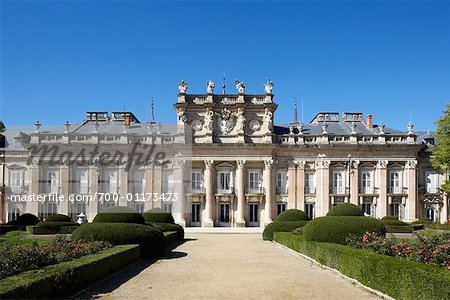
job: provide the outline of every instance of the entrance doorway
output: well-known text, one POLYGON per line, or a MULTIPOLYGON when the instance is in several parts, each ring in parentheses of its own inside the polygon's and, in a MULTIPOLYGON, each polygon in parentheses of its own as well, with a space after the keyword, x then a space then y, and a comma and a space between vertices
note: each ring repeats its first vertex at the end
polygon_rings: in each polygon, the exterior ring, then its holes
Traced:
POLYGON ((220 217, 219 226, 224 226, 222 227, 230 226, 230 204, 228 203, 220 203, 220 207, 219 216, 220 217))
POLYGON ((201 226, 201 216, 200 218, 201 210, 201 204, 199 203, 192 203, 191 210, 191 226, 201 226))
POLYGON ((259 225, 259 204, 257 203, 250 203, 249 208, 249 226, 254 227, 260 226, 259 225))

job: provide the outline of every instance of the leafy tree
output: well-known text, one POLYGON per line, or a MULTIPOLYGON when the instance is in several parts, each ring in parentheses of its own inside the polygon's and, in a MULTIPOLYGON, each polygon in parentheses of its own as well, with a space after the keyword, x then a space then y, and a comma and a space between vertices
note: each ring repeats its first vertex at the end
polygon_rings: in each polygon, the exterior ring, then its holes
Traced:
POLYGON ((442 173, 446 175, 446 180, 442 186, 443 191, 450 194, 450 182, 448 176, 450 169, 450 103, 446 103, 447 108, 443 111, 444 115, 439 118, 436 123, 438 126, 435 135, 436 141, 436 145, 431 148, 432 153, 431 162, 433 167, 437 169, 442 173))

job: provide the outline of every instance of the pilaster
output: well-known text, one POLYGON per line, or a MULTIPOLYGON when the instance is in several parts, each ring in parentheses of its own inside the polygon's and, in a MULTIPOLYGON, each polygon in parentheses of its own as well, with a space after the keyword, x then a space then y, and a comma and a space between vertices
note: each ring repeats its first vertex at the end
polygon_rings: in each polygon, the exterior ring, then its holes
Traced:
POLYGON ((264 210, 265 214, 264 221, 264 226, 265 226, 273 221, 273 203, 274 195, 272 177, 272 168, 274 160, 272 159, 268 159, 264 161, 264 175, 265 197, 265 203, 264 210))
POLYGON ((377 168, 379 183, 379 197, 377 203, 376 216, 377 218, 381 218, 387 215, 387 199, 387 171, 388 161, 386 160, 380 160, 377 164, 377 168))
POLYGON ((296 175, 297 189, 297 200, 296 198, 297 209, 304 211, 305 207, 305 175, 306 161, 296 161, 297 167, 296 175))
POLYGON ((145 178, 145 182, 144 207, 144 212, 153 208, 153 194, 152 196, 153 190, 153 163, 149 164, 145 167, 145 175, 144 173, 145 178))
POLYGON ((204 173, 205 181, 205 207, 204 216, 202 219, 202 227, 213 227, 214 225, 212 218, 214 198, 213 175, 213 166, 214 160, 205 160, 205 169, 204 173))
POLYGON ((296 187, 296 179, 297 181, 296 174, 296 166, 294 162, 292 161, 288 161, 288 184, 287 182, 288 188, 288 208, 294 208, 301 209, 301 208, 297 206, 296 187))
POLYGON ((236 181, 237 195, 237 212, 236 227, 245 227, 245 218, 244 214, 245 208, 245 166, 244 168, 246 161, 244 160, 238 160, 237 163, 236 181))
POLYGON ((58 206, 59 210, 59 213, 66 215, 70 214, 69 213, 70 207, 69 194, 69 167, 64 165, 60 167, 60 185, 61 189, 60 192, 62 196, 62 200, 60 201, 58 206))
POLYGON ((355 160, 354 162, 353 160, 353 164, 351 167, 353 172, 351 176, 351 181, 350 198, 350 202, 355 205, 359 206, 359 179, 359 161, 355 160))
POLYGON ((406 201, 406 212, 405 216, 407 222, 414 222, 417 218, 417 198, 418 200, 417 193, 417 160, 409 160, 405 165, 405 169, 407 174, 408 184, 408 197, 406 201))
POLYGON ((89 169, 89 175, 90 185, 89 189, 92 196, 92 197, 87 205, 87 219, 89 222, 93 222, 92 221, 98 212, 99 204, 99 200, 98 198, 94 198, 98 191, 99 173, 99 168, 95 166, 91 166, 89 169))
POLYGON ((186 161, 182 159, 178 159, 175 161, 174 178, 174 190, 176 197, 174 201, 174 208, 173 215, 176 223, 184 227, 186 226, 185 214, 186 200, 185 193, 186 195, 185 188, 185 167, 186 161))
POLYGON ((317 168, 317 184, 316 197, 317 195, 316 202, 316 217, 324 216, 329 211, 330 207, 330 161, 319 158, 316 164, 317 168))

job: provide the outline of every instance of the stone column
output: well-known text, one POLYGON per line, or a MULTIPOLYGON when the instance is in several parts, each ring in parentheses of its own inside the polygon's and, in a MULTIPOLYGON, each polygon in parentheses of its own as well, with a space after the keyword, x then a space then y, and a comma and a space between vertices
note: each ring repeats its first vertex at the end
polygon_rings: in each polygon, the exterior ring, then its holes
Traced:
MULTIPOLYGON (((30 185, 29 194, 37 196, 39 194, 40 190, 39 166, 37 165, 33 165, 30 169, 30 185)), ((30 201, 26 203, 26 211, 27 213, 31 213, 37 216, 38 216, 39 210, 39 202, 37 201, 30 201)))
POLYGON ((350 202, 358 206, 360 205, 359 200, 359 162, 360 161, 357 160, 353 161, 353 165, 351 166, 353 173, 351 176, 351 181, 350 198, 350 202))
POLYGON ((377 203, 376 216, 377 218, 381 218, 387 215, 387 169, 388 161, 386 160, 381 160, 377 162, 377 167, 379 182, 379 195, 377 203))
POLYGON ((301 210, 304 211, 305 209, 305 173, 306 161, 296 161, 297 167, 296 177, 297 187, 297 206, 296 208, 301 210))
POLYGON ((96 198, 96 195, 98 191, 99 171, 100 171, 98 167, 92 166, 89 169, 89 188, 91 197, 92 197, 87 205, 87 212, 86 210, 87 219, 89 222, 93 222, 92 221, 98 212, 99 206, 99 200, 97 196, 96 198))
POLYGON ((417 160, 408 160, 405 166, 405 169, 407 174, 408 182, 408 197, 406 203, 406 212, 405 216, 406 222, 414 222, 417 218, 417 198, 418 200, 417 191, 417 160))
POLYGON ((71 204, 69 200, 69 167, 67 166, 61 166, 60 169, 60 188, 61 186, 60 193, 62 197, 60 202, 59 200, 59 205, 58 209, 59 213, 66 215, 68 215, 70 210, 70 206, 71 204))
POLYGON ((448 195, 447 193, 443 193, 443 205, 441 209, 440 216, 440 223, 446 223, 449 218, 448 211, 449 208, 448 203, 448 195))
POLYGON ((153 187, 152 204, 153 207, 162 208, 162 206, 161 201, 159 201, 162 191, 162 175, 163 169, 161 165, 156 165, 154 166, 153 181, 153 187))
POLYGON ((245 170, 244 166, 246 162, 245 160, 238 160, 237 163, 236 181, 237 197, 237 219, 235 223, 237 228, 238 227, 245 227, 245 170))
MULTIPOLYGON (((125 168, 125 166, 121 166, 120 165, 118 174, 119 180, 119 192, 118 190, 119 197, 117 205, 122 206, 128 206, 127 196, 128 190, 128 176, 129 172, 125 168)), ((111 194, 111 198, 113 197, 111 194)))
POLYGON ((206 160, 204 161, 205 165, 205 170, 204 174, 205 180, 205 209, 204 218, 202 218, 202 227, 213 227, 214 225, 212 218, 213 208, 214 197, 213 176, 213 165, 214 161, 212 160, 206 160))
POLYGON ((329 211, 330 207, 330 161, 319 158, 316 165, 317 167, 317 174, 316 178, 317 178, 316 201, 316 217, 324 216, 329 211))
POLYGON ((268 159, 264 161, 265 168, 264 169, 264 176, 265 198, 265 205, 264 209, 265 211, 264 226, 265 226, 273 221, 273 198, 274 200, 273 193, 272 171, 273 159, 268 159))
POLYGON ((288 161, 288 183, 287 181, 288 189, 288 208, 296 208, 300 209, 302 208, 298 207, 297 201, 296 188, 296 179, 297 181, 296 174, 296 166, 294 162, 292 161, 288 161))
POLYGON ((145 175, 144 173, 145 179, 144 200, 144 212, 153 208, 153 179, 153 165, 154 164, 150 163, 145 167, 145 175))
POLYGON ((185 167, 186 161, 182 159, 178 159, 175 161, 174 176, 174 194, 175 192, 173 206, 174 208, 173 215, 176 223, 186 228, 185 212, 186 200, 185 193, 185 167))

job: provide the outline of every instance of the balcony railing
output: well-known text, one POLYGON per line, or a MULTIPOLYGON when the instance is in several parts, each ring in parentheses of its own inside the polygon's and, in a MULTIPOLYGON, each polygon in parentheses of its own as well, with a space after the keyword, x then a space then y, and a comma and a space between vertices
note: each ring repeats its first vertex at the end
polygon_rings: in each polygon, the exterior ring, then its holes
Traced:
POLYGON ((439 194, 440 192, 439 188, 435 187, 426 187, 425 192, 427 194, 439 194))
MULTIPOLYGON (((19 186, 21 187, 11 187, 9 188, 9 192, 11 192, 13 194, 23 194, 27 192, 27 187, 23 186, 19 186)), ((7 191, 8 193, 8 188, 7 191)))
POLYGON ((388 187, 388 194, 407 194, 407 188, 401 187, 388 187))
POLYGON ((286 187, 276 187, 276 194, 280 195, 284 194, 288 194, 288 188, 286 187))
POLYGON ((249 194, 264 194, 264 188, 262 187, 247 187, 246 189, 246 193, 249 194))
POLYGON ((205 192, 205 188, 200 186, 196 186, 198 187, 192 187, 191 189, 191 193, 194 194, 204 194, 205 192))
POLYGON ((316 188, 311 186, 305 186, 304 191, 305 194, 315 194, 316 192, 316 188))
POLYGON ((220 194, 233 194, 234 192, 234 187, 224 188, 219 188, 221 187, 217 188, 217 193, 220 194))
POLYGON ((362 194, 378 194, 378 188, 372 187, 359 187, 359 193, 362 194))
POLYGON ((330 192, 331 194, 340 195, 344 195, 349 194, 349 189, 346 187, 341 187, 337 186, 339 187, 330 187, 330 192))

